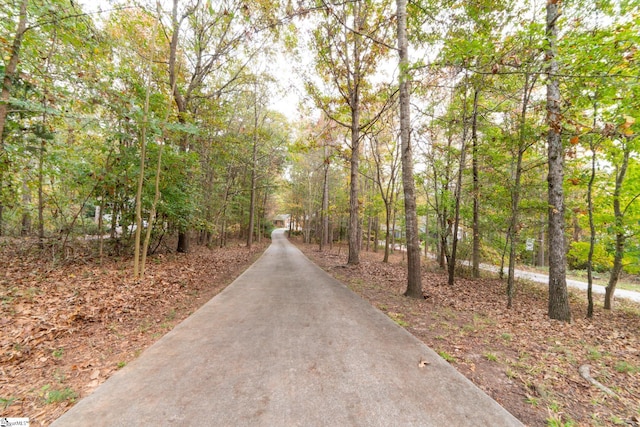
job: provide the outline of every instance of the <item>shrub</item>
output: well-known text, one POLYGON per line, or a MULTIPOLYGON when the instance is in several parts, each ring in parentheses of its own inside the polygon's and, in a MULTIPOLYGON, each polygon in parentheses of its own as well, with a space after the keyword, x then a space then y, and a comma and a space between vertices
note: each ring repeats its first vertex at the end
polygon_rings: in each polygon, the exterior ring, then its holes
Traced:
MULTIPOLYGON (((575 270, 582 270, 587 268, 588 255, 590 246, 589 242, 573 242, 567 255, 567 259, 570 269, 575 270)), ((594 247, 593 262, 593 269, 598 272, 605 272, 611 270, 613 263, 613 256, 607 252, 605 246, 597 242, 594 247)))

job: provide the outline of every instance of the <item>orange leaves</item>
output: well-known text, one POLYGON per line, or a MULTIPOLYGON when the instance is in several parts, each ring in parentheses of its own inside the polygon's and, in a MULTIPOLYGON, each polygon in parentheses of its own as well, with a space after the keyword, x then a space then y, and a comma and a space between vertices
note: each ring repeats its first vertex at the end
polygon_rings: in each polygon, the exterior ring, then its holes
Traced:
POLYGON ((624 136, 633 136, 634 132, 631 128, 632 125, 635 124, 636 119, 630 116, 625 116, 625 121, 621 126, 620 124, 621 131, 624 136))

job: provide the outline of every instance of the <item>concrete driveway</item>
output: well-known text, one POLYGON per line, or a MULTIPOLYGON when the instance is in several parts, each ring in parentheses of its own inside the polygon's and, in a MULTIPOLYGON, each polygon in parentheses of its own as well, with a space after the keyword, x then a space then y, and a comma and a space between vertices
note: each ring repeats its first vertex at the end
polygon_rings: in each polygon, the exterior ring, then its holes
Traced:
POLYGON ((221 293, 184 321, 55 422, 53 426, 244 426, 517 426, 522 424, 421 342, 312 263, 277 230, 273 236, 273 243, 259 260, 221 293), (420 360, 427 360, 429 365, 419 366, 420 360))

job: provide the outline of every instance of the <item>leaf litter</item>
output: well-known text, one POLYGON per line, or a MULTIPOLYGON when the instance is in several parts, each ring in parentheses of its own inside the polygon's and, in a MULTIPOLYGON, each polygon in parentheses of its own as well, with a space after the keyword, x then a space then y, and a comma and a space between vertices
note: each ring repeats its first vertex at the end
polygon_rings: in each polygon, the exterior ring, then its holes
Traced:
POLYGON ((48 425, 69 409, 76 400, 89 394, 115 372, 137 357, 140 353, 218 293, 253 262, 268 244, 266 240, 249 250, 241 244, 231 244, 221 250, 195 246, 190 254, 159 254, 148 258, 146 278, 138 281, 131 279, 131 258, 106 258, 102 265, 80 258, 69 262, 56 264, 35 254, 25 254, 19 250, 11 250, 5 241, 0 260, 0 417, 29 417, 31 426, 48 425))

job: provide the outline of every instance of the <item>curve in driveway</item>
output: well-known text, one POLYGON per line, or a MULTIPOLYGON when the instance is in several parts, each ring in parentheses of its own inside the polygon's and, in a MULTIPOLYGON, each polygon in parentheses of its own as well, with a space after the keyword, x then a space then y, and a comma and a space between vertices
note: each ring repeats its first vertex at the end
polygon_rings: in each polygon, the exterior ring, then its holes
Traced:
POLYGON ((55 422, 53 426, 174 425, 211 426, 263 425, 268 426, 514 426, 522 424, 421 342, 312 263, 277 230, 273 236, 273 243, 258 261, 221 293, 184 321, 55 422), (418 367, 422 357, 431 364, 418 367))

